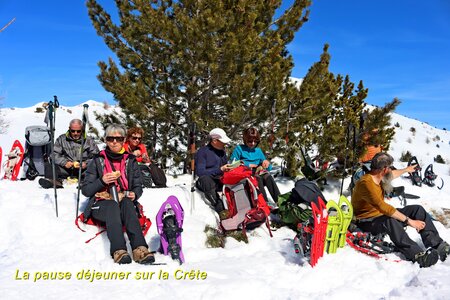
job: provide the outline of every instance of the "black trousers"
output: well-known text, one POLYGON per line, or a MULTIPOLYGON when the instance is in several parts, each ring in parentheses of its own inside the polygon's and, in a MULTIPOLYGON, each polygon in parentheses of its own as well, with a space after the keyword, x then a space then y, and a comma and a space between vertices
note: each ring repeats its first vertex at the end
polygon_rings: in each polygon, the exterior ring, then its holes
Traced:
MULTIPOLYGON (((424 250, 415 242, 410 238, 404 229, 403 223, 393 218, 386 216, 380 216, 369 222, 359 222, 358 225, 363 231, 368 231, 375 234, 382 233, 387 233, 393 243, 394 243, 401 253, 403 253, 408 260, 413 260, 416 254, 424 250)), ((409 205, 397 210, 412 219, 424 221, 426 225, 424 229, 419 232, 424 245, 426 248, 431 247, 435 248, 443 241, 440 237, 429 215, 421 205, 409 205)))
POLYGON ((274 202, 277 203, 278 197, 280 194, 280 192, 276 183, 273 177, 269 173, 265 173, 267 174, 257 175, 256 177, 258 181, 258 187, 260 191, 263 195, 266 202, 268 204, 268 200, 267 195, 265 190, 265 186, 266 186, 274 202))
POLYGON ((217 192, 222 190, 223 185, 219 177, 212 176, 208 175, 204 175, 199 177, 196 183, 197 188, 205 194, 205 196, 217 212, 224 210, 224 205, 217 192))
MULTIPOLYGON (((71 177, 78 178, 79 173, 79 169, 77 168, 70 168, 68 169, 59 165, 55 164, 55 170, 56 174, 55 175, 56 179, 61 181, 67 179, 67 177, 71 177)), ((53 179, 52 166, 53 165, 49 162, 47 160, 44 164, 44 174, 45 178, 52 179, 53 179)), ((84 177, 84 173, 87 169, 82 169, 82 180, 84 177)))
POLYGON ((110 242, 110 253, 113 257, 113 253, 118 250, 127 250, 123 230, 124 226, 130 242, 131 246, 133 250, 140 246, 148 247, 148 246, 142 233, 136 209, 132 201, 125 197, 119 204, 112 200, 102 200, 95 203, 92 208, 92 217, 97 220, 105 223, 108 238, 110 242))

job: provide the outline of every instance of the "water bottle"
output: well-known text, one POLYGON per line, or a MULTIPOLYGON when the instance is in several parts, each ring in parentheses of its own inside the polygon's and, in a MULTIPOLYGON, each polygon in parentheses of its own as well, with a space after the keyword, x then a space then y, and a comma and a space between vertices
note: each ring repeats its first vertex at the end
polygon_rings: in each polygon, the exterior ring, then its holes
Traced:
POLYGON ((109 188, 109 192, 111 196, 112 200, 117 201, 115 202, 119 203, 119 198, 116 186, 115 184, 111 184, 109 188))

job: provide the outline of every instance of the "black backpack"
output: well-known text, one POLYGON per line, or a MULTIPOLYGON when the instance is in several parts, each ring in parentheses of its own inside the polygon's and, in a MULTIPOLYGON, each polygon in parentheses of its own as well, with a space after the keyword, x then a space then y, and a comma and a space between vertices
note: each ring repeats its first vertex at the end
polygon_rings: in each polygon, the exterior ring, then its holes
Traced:
POLYGON ((153 163, 148 166, 144 164, 139 165, 141 172, 143 180, 143 186, 146 188, 162 188, 167 187, 167 179, 163 170, 159 168, 156 164, 153 163))
POLYGON ((310 181, 305 178, 302 178, 296 182, 291 194, 289 201, 297 204, 304 203, 311 206, 311 201, 319 205, 318 201, 318 197, 321 197, 324 202, 326 203, 325 197, 323 195, 319 187, 314 182, 310 181))

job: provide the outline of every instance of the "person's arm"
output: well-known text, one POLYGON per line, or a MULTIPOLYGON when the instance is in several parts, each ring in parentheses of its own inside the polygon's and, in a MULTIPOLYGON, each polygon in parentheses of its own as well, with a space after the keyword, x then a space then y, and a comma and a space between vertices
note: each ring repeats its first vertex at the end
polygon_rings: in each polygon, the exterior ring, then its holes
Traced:
MULTIPOLYGON (((238 145, 233 149, 233 151, 230 157, 230 161, 234 162, 232 161, 242 160, 242 148, 238 145)), ((245 162, 244 163, 245 165, 245 162)))
POLYGON ((202 147, 197 152, 195 156, 195 173, 199 176, 209 175, 206 170, 206 156, 205 149, 206 148, 202 147))
POLYGON ((98 191, 102 190, 106 185, 106 184, 102 179, 102 174, 98 174, 98 172, 95 159, 99 159, 98 158, 94 158, 88 165, 85 174, 85 176, 81 190, 83 195, 87 197, 91 197, 95 195, 98 191))
POLYGON ((411 219, 399 211, 398 210, 394 210, 396 211, 390 216, 393 218, 403 223, 405 224, 403 225, 408 225, 414 228, 418 231, 419 231, 425 228, 425 224, 426 225, 424 221, 411 219))
POLYGON ((143 163, 148 163, 150 162, 150 158, 149 157, 148 152, 145 145, 144 144, 140 144, 141 152, 141 159, 143 163))
POLYGON ((139 199, 142 195, 143 194, 142 183, 142 177, 140 169, 136 160, 134 159, 130 159, 129 163, 131 164, 130 168, 131 172, 132 173, 128 175, 129 178, 132 177, 132 186, 128 186, 128 190, 134 193, 134 198, 130 197, 131 199, 135 201, 139 199))
POLYGON ((64 155, 63 140, 67 137, 64 135, 60 135, 56 140, 54 144, 54 148, 53 148, 55 164, 59 165, 60 166, 65 167, 67 163, 70 160, 64 155))
POLYGON ((261 162, 261 166, 265 169, 269 170, 268 171, 272 170, 272 166, 269 160, 267 160, 261 148, 257 148, 258 150, 258 158, 259 158, 261 162))
POLYGON ((403 174, 409 172, 407 173, 411 173, 414 172, 417 165, 410 165, 405 168, 401 169, 392 170, 393 179, 397 178, 403 174))
POLYGON ((85 160, 82 167, 85 168, 86 168, 95 155, 97 155, 100 151, 97 145, 93 139, 89 137, 86 140, 85 146, 87 146, 86 150, 87 154, 87 158, 82 158, 85 160))

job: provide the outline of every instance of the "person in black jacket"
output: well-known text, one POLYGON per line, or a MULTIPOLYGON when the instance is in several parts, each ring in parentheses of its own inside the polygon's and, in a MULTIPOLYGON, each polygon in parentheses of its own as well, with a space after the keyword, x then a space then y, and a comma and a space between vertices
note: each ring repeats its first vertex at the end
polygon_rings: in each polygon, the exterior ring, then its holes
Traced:
POLYGON ((143 264, 152 264, 155 260, 153 254, 149 250, 141 229, 136 208, 137 201, 143 192, 141 174, 135 156, 127 153, 123 147, 125 141, 126 131, 123 126, 116 124, 109 125, 105 132, 106 149, 100 152, 88 165, 82 190, 83 195, 91 198, 85 211, 85 219, 91 217, 105 224, 108 238, 110 242, 110 253, 116 263, 123 264, 131 263, 131 258, 128 252, 122 228, 124 227, 130 241, 134 261, 143 264))
POLYGON ((229 170, 230 166, 227 164, 228 160, 226 153, 224 149, 226 144, 227 144, 231 141, 223 129, 215 128, 209 132, 209 143, 205 146, 201 147, 196 154, 195 163, 195 171, 197 176, 199 177, 196 183, 197 188, 204 193, 207 199, 219 214, 224 210, 223 204, 217 192, 223 186, 220 179, 224 172, 229 170))

